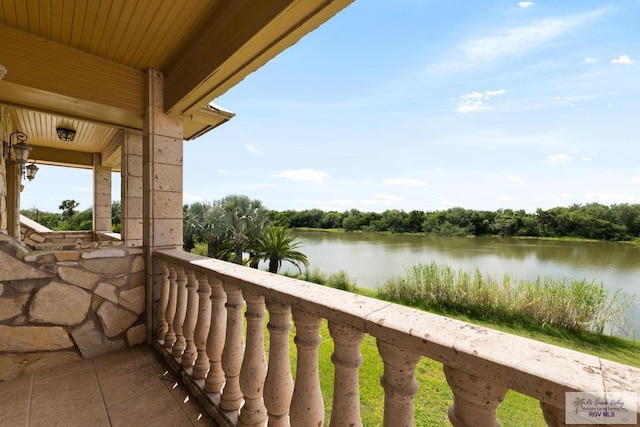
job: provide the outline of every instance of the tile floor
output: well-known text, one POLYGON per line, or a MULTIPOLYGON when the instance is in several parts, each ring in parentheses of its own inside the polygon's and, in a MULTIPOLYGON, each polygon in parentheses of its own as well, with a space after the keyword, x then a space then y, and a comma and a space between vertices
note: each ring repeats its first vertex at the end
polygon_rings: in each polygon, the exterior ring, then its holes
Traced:
POLYGON ((167 372, 166 366, 159 355, 150 346, 142 345, 128 350, 74 363, 24 376, 0 383, 0 427, 51 427, 152 426, 156 427, 215 426, 215 422, 206 414, 194 399, 187 399, 188 395, 186 388, 180 384, 176 385, 175 376, 167 372))

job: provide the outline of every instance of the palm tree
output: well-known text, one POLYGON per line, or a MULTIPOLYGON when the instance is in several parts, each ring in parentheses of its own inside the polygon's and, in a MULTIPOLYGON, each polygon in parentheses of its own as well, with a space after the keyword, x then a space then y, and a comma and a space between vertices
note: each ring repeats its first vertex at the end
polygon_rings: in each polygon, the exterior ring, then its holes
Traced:
POLYGON ((307 267, 308 263, 307 256, 297 250, 301 246, 301 242, 294 242, 294 238, 290 234, 290 230, 284 227, 270 225, 262 230, 262 235, 257 241, 257 250, 256 257, 269 261, 269 272, 276 273, 281 266, 283 261, 288 261, 295 265, 301 273, 301 264, 307 267))
POLYGON ((242 256, 244 251, 255 252, 248 246, 260 237, 260 233, 268 221, 268 211, 259 200, 242 195, 230 195, 213 202, 196 202, 189 206, 184 213, 184 223, 185 243, 190 236, 194 241, 203 241, 207 243, 207 253, 209 257, 228 260, 242 265, 242 256))
POLYGON ((224 224, 228 237, 232 242, 234 253, 234 257, 233 261, 238 264, 242 264, 242 255, 246 248, 246 243, 252 241, 259 239, 262 231, 268 221, 268 211, 259 199, 251 199, 247 196, 243 195, 230 195, 220 200, 220 205, 222 212, 219 219, 224 224))
POLYGON ((188 243, 190 239, 192 245, 196 242, 207 242, 207 255, 212 258, 224 259, 227 260, 230 246, 228 243, 227 226, 222 222, 223 213, 219 202, 210 202, 207 201, 194 203, 187 208, 184 213, 184 241, 188 243))

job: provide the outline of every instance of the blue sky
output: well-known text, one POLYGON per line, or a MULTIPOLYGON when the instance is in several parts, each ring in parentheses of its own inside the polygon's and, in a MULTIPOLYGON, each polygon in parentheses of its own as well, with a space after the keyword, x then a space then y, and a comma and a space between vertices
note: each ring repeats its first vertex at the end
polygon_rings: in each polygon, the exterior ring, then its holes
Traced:
MULTIPOLYGON (((638 101, 640 93, 640 2, 554 1, 359 0, 214 102, 238 115, 228 123, 195 141, 185 142, 185 203, 218 199, 229 194, 244 194, 261 200, 269 209, 380 210, 438 210, 458 206, 473 209, 511 208, 532 211, 577 203, 640 203, 640 145, 638 141, 638 101)), ((91 203, 91 173, 65 170, 67 194, 37 189, 61 177, 43 170, 35 181, 26 184, 22 206, 56 211, 61 199, 74 198, 86 209, 91 203)))

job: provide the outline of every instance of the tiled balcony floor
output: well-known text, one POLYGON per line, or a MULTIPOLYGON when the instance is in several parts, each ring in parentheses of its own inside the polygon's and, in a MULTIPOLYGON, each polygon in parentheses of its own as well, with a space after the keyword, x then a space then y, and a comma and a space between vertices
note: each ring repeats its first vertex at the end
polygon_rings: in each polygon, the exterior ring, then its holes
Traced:
POLYGON ((151 347, 142 345, 128 350, 74 363, 24 376, 0 383, 0 426, 5 427, 44 427, 155 426, 179 427, 186 426, 216 426, 215 422, 206 414, 194 399, 186 400, 188 394, 185 387, 180 384, 175 387, 175 376, 169 373, 161 358, 151 347))

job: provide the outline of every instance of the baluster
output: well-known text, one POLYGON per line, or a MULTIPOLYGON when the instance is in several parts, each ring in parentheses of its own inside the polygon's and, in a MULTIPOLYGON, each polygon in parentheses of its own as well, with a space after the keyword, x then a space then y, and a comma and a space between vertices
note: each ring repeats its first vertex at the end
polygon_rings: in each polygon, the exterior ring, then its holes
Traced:
POLYGON ((316 315, 293 309, 293 318, 296 329, 296 335, 294 341, 297 347, 297 364, 296 375, 290 413, 291 424, 295 426, 320 426, 324 424, 324 403, 322 398, 319 380, 318 357, 318 351, 321 341, 319 331, 322 319, 316 315))
POLYGON ((222 366, 225 373, 226 383, 222 393, 220 405, 223 410, 227 411, 238 410, 243 402, 243 398, 239 383, 239 377, 244 350, 242 312, 244 303, 239 286, 224 283, 223 286, 227 296, 227 301, 226 305, 227 311, 227 333, 222 356, 222 366))
POLYGON ((197 356, 197 348, 194 341, 194 335, 196 326, 199 307, 199 301, 197 291, 199 285, 195 273, 191 268, 186 271, 187 283, 186 287, 187 291, 187 304, 186 315, 183 329, 183 333, 186 343, 185 350, 182 356, 182 367, 185 369, 192 368, 197 356))
POLYGON ((198 379, 202 379, 206 378, 210 362, 207 353, 207 337, 210 331, 211 313, 211 287, 209 283, 207 275, 199 272, 197 272, 197 278, 199 286, 197 291, 199 299, 198 308, 198 316, 194 339, 197 350, 197 358, 194 365, 193 372, 193 378, 198 379))
POLYGON ((165 314, 168 326, 167 332, 165 335, 164 347, 169 350, 176 341, 176 336, 173 325, 175 317, 177 301, 177 282, 176 284, 177 274, 174 264, 168 265, 169 273, 169 297, 167 307, 165 314))
POLYGON ((449 408, 448 417, 454 427, 470 427, 474 426, 485 427, 499 427, 500 425, 496 417, 497 406, 502 402, 509 388, 504 385, 495 383, 448 366, 444 364, 444 372, 448 383, 454 394, 454 404, 449 408))
POLYGON ((290 307, 267 299, 266 305, 269 312, 269 321, 267 326, 270 334, 269 355, 269 364, 265 382, 264 399, 269 416, 269 427, 289 427, 289 409, 293 392, 293 381, 290 368, 289 349, 289 333, 291 326, 290 316, 291 312, 290 307))
POLYGON ((330 427, 345 426, 361 426, 362 422, 360 414, 359 381, 358 370, 362 363, 362 357, 359 350, 364 333, 350 327, 329 322, 329 331, 334 341, 334 351, 331 358, 335 368, 334 390, 332 412, 330 422, 330 427))
POLYGON ((384 371, 381 381, 385 393, 384 408, 384 425, 397 427, 414 426, 414 418, 413 397, 417 391, 417 383, 414 374, 415 368, 421 355, 378 339, 377 346, 384 363, 384 371))
POLYGON ((264 297, 249 291, 243 291, 244 297, 247 304, 245 315, 247 322, 246 347, 240 374, 240 386, 245 399, 245 403, 240 412, 238 421, 240 426, 263 426, 267 420, 266 408, 263 399, 263 393, 267 367, 264 346, 264 330, 265 304, 264 297))
POLYGON ((187 277, 182 266, 176 266, 176 281, 177 293, 176 314, 172 325, 176 335, 176 341, 173 346, 172 355, 176 358, 181 357, 187 344, 183 333, 183 327, 186 315, 187 303, 187 290, 186 286, 187 282, 187 277))
POLYGON ((164 343, 165 337, 169 327, 165 315, 169 301, 170 286, 169 281, 169 270, 165 261, 161 259, 158 259, 158 264, 160 268, 161 272, 160 291, 159 300, 157 308, 157 320, 158 328, 156 332, 156 338, 159 342, 164 343))
POLYGON ((210 365, 208 374, 205 381, 205 391, 208 393, 220 393, 225 382, 225 375, 222 368, 222 357, 226 334, 226 313, 225 309, 226 295, 223 289, 222 282, 216 277, 212 275, 208 277, 211 285, 211 316, 209 334, 207 341, 207 353, 210 365))

